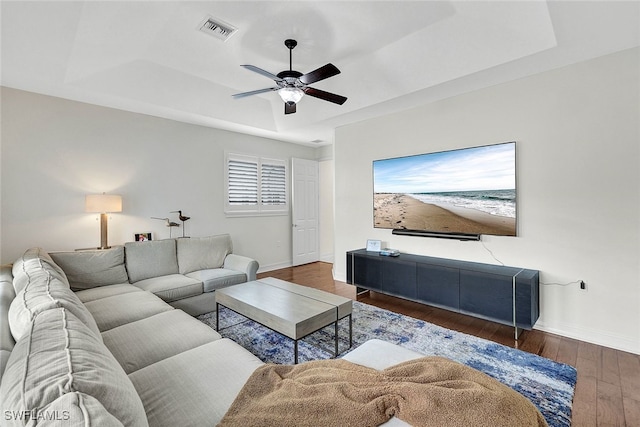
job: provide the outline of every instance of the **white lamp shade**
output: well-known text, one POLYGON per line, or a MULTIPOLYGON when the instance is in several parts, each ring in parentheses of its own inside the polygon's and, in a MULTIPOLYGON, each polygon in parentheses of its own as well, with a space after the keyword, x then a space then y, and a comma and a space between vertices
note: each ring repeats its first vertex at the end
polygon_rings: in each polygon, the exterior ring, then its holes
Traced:
POLYGON ((278 93, 284 102, 290 105, 296 104, 303 97, 304 93, 300 88, 294 87, 284 87, 280 89, 279 88, 278 93))
POLYGON ((119 195, 112 195, 100 194, 98 195, 87 195, 85 201, 85 211, 92 213, 103 213, 122 212, 122 197, 119 195))

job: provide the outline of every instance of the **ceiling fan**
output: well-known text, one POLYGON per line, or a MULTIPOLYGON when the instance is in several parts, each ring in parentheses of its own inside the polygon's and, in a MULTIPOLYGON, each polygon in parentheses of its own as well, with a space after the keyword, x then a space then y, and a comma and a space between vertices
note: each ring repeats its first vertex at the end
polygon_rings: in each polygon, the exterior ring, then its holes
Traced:
POLYGON ((342 96, 310 87, 308 85, 325 79, 331 77, 340 73, 337 67, 330 63, 306 74, 301 73, 292 69, 292 51, 297 45, 297 41, 292 39, 287 39, 284 43, 289 50, 290 62, 290 68, 275 75, 258 67, 251 65, 241 65, 242 67, 272 79, 276 82, 276 86, 232 95, 236 99, 271 91, 277 91, 285 104, 285 114, 291 114, 296 112, 296 104, 305 94, 314 97, 341 105, 348 99, 342 96))

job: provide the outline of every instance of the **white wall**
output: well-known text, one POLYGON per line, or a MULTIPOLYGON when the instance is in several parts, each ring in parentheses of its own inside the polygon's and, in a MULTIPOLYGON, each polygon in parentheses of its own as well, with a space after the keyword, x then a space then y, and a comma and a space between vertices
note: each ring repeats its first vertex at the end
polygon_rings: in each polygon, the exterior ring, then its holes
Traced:
MULTIPOLYGON (((223 212, 223 170, 225 150, 285 159, 295 157, 315 160, 319 149, 203 127, 5 88, 2 88, 1 193, 1 261, 10 263, 29 246, 40 246, 48 250, 65 250, 98 246, 100 239, 97 215, 84 213, 85 194, 106 192, 123 195, 123 212, 111 215, 109 226, 109 244, 119 244, 133 240, 133 233, 151 231, 156 239, 169 237, 169 230, 161 221, 151 220, 151 216, 177 218, 171 211, 180 209, 191 218, 186 224, 186 232, 190 237, 230 232, 234 243, 234 252, 259 259, 262 270, 291 265, 291 216, 226 218, 223 212)), ((173 236, 182 235, 182 229, 173 229, 173 236)))
POLYGON ((319 191, 319 234, 320 260, 326 262, 333 263, 334 259, 334 175, 333 145, 321 147, 319 154, 319 178, 320 182, 319 191))
POLYGON ((335 270, 337 279, 345 280, 345 251, 364 247, 367 238, 379 239, 404 252, 489 263, 497 263, 481 243, 392 235, 390 230, 374 229, 372 223, 372 160, 517 140, 518 217, 519 237, 482 236, 483 242, 504 264, 541 270, 541 281, 561 283, 584 280, 588 290, 580 290, 577 283, 569 286, 541 285, 541 315, 536 328, 640 354, 640 66, 640 49, 637 48, 430 104, 404 112, 339 128, 336 132, 335 155, 335 270))

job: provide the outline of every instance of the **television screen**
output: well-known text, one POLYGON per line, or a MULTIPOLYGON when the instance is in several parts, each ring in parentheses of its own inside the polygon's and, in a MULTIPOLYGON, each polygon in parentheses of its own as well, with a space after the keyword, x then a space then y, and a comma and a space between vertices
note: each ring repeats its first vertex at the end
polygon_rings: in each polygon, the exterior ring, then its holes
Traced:
POLYGON ((401 230, 409 230, 421 232, 483 234, 509 236, 516 236, 516 142, 498 144, 373 161, 374 196, 374 227, 401 230))

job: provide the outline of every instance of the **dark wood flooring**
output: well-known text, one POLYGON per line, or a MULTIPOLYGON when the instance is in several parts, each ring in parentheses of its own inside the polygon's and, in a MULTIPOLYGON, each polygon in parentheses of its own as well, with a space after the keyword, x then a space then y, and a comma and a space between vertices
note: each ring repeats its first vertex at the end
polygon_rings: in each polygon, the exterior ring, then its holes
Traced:
MULTIPOLYGON (((451 329, 487 339, 576 367, 578 375, 572 411, 572 426, 577 427, 597 426, 640 427, 640 356, 536 330, 524 331, 518 341, 514 340, 513 329, 503 325, 376 293, 357 297, 359 301, 417 318, 451 329)), ((355 287, 332 279, 332 264, 317 262, 301 266, 282 269, 259 274, 258 277, 274 277, 356 299, 355 287)))

